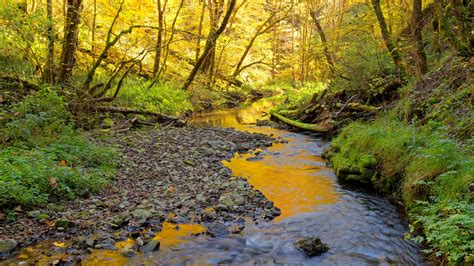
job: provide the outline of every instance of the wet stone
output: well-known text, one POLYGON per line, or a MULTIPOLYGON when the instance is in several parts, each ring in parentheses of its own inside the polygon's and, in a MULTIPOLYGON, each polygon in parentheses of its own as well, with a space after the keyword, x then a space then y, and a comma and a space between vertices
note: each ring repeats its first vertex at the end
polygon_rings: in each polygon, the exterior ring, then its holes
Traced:
POLYGON ((141 247, 140 251, 145 253, 150 252, 156 251, 160 249, 160 242, 158 240, 154 240, 154 239, 152 240, 142 247, 141 247))
POLYGON ((328 251, 329 247, 325 244, 321 242, 320 238, 316 237, 303 237, 295 242, 295 246, 309 256, 309 257, 318 256, 328 251))

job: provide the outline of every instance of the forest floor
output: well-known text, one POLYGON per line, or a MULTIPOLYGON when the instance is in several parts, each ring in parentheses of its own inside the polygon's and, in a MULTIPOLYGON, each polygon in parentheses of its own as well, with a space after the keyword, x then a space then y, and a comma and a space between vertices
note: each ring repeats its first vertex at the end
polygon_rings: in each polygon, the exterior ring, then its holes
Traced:
POLYGON ((232 129, 220 129, 212 128, 202 129, 187 127, 178 128, 174 127, 158 129, 148 128, 120 133, 100 141, 117 147, 122 153, 116 177, 103 192, 85 199, 58 204, 51 204, 46 208, 30 211, 17 210, 18 216, 15 222, 3 224, 0 228, 0 235, 18 241, 17 249, 45 240, 68 241, 73 243, 65 252, 76 256, 69 256, 67 260, 79 261, 87 250, 92 248, 107 249, 114 249, 114 243, 130 238, 142 238, 133 249, 136 251, 152 239, 155 233, 159 232, 164 221, 175 223, 198 223, 206 226, 209 234, 220 234, 239 233, 244 227, 244 217, 251 217, 255 221, 271 220, 281 212, 260 192, 252 189, 251 185, 243 178, 234 176, 220 161, 232 158, 237 151, 243 153, 258 148, 264 148, 279 140, 263 135, 240 132, 232 129))

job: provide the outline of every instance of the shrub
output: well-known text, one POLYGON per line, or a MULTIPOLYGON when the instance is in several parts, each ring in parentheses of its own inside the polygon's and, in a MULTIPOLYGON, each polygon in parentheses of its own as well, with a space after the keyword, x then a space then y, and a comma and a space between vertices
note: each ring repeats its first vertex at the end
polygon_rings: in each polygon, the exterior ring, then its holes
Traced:
POLYGON ((13 116, 8 119, 1 122, 4 127, 1 131, 2 141, 8 140, 29 141, 38 137, 54 137, 63 132, 69 125, 71 115, 68 111, 65 103, 61 97, 50 89, 44 88, 38 92, 28 96, 23 101, 12 108, 13 116))
POLYGON ((83 137, 75 135, 71 132, 62 136, 53 144, 33 149, 27 149, 19 147, 8 147, 0 151, 0 206, 7 206, 16 204, 29 205, 40 205, 55 199, 72 199, 78 196, 83 196, 97 191, 104 186, 113 172, 114 160, 115 151, 109 148, 101 147, 93 144, 83 137))

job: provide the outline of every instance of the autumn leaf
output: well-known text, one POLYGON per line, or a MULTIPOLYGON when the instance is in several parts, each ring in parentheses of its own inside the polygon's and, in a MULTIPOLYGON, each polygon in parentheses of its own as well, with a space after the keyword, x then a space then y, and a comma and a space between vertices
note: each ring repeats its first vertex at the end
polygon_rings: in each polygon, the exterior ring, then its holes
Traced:
POLYGON ((56 188, 58 186, 57 182, 57 178, 53 177, 50 177, 49 180, 49 182, 52 188, 56 188))

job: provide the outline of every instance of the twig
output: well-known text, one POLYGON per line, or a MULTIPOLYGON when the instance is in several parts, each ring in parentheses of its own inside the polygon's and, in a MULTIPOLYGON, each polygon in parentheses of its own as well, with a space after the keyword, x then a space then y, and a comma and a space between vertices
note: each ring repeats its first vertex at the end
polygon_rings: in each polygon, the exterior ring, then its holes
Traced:
POLYGON ((350 97, 338 112, 335 112, 337 113, 333 116, 336 117, 343 111, 343 110, 348 104, 356 95, 354 93, 354 95, 350 97))

